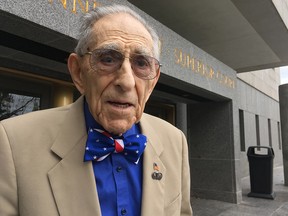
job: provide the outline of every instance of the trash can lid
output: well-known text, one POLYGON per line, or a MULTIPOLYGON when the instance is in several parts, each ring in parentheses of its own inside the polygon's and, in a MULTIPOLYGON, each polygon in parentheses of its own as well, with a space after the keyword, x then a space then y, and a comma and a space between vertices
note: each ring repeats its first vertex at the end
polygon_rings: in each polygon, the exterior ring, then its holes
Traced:
POLYGON ((270 156, 274 157, 274 151, 272 147, 264 146, 250 146, 247 151, 247 156, 270 156), (255 149, 259 150, 262 149, 267 149, 267 154, 256 154, 255 149))

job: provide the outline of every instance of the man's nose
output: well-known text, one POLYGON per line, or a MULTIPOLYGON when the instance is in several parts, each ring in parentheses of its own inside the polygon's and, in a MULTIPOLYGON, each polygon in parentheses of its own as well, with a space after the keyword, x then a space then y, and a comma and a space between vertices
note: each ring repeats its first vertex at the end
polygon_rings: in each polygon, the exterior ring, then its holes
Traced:
POLYGON ((115 84, 122 88, 124 91, 128 91, 135 87, 135 78, 131 63, 129 57, 125 57, 122 64, 116 73, 116 75, 115 84))

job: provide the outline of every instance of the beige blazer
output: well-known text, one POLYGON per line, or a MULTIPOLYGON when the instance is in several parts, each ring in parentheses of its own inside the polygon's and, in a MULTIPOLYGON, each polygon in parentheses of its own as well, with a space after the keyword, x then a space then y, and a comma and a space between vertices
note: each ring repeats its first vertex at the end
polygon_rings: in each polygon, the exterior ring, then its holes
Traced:
MULTIPOLYGON (((18 215, 25 216, 101 216, 93 170, 91 162, 83 162, 83 158, 87 134, 83 112, 83 97, 71 105, 64 107, 35 112, 0 122, 0 216, 7 216, 18 215)), ((182 132, 164 121, 144 113, 140 122, 142 133, 147 136, 148 142, 144 153, 143 178, 142 216, 185 216, 192 215, 190 204, 190 178, 187 145, 186 140, 182 132), (157 163, 163 176, 161 180, 152 180, 153 163, 157 163)))

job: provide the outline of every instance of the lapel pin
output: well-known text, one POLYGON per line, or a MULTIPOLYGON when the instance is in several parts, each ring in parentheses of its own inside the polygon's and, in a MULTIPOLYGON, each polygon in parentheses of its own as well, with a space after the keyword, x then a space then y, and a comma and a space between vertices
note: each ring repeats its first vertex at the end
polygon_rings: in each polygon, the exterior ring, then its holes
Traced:
POLYGON ((159 172, 160 170, 157 164, 155 163, 153 163, 153 167, 154 171, 152 174, 152 179, 157 180, 161 180, 163 175, 161 174, 163 173, 159 172))

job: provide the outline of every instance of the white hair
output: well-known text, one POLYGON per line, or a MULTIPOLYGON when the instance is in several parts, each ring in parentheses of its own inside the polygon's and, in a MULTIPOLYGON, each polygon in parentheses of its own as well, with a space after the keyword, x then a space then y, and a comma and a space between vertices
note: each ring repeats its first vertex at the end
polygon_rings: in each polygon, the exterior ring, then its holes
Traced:
POLYGON ((86 14, 82 17, 82 23, 80 27, 80 31, 78 43, 75 49, 75 51, 78 55, 82 56, 87 51, 89 40, 92 34, 92 29, 95 22, 108 15, 120 13, 125 13, 130 15, 141 23, 143 24, 143 25, 151 35, 153 42, 153 54, 155 58, 159 59, 160 54, 159 47, 159 38, 155 30, 137 13, 128 7, 127 6, 119 5, 112 5, 110 6, 98 7, 92 10, 86 14))

